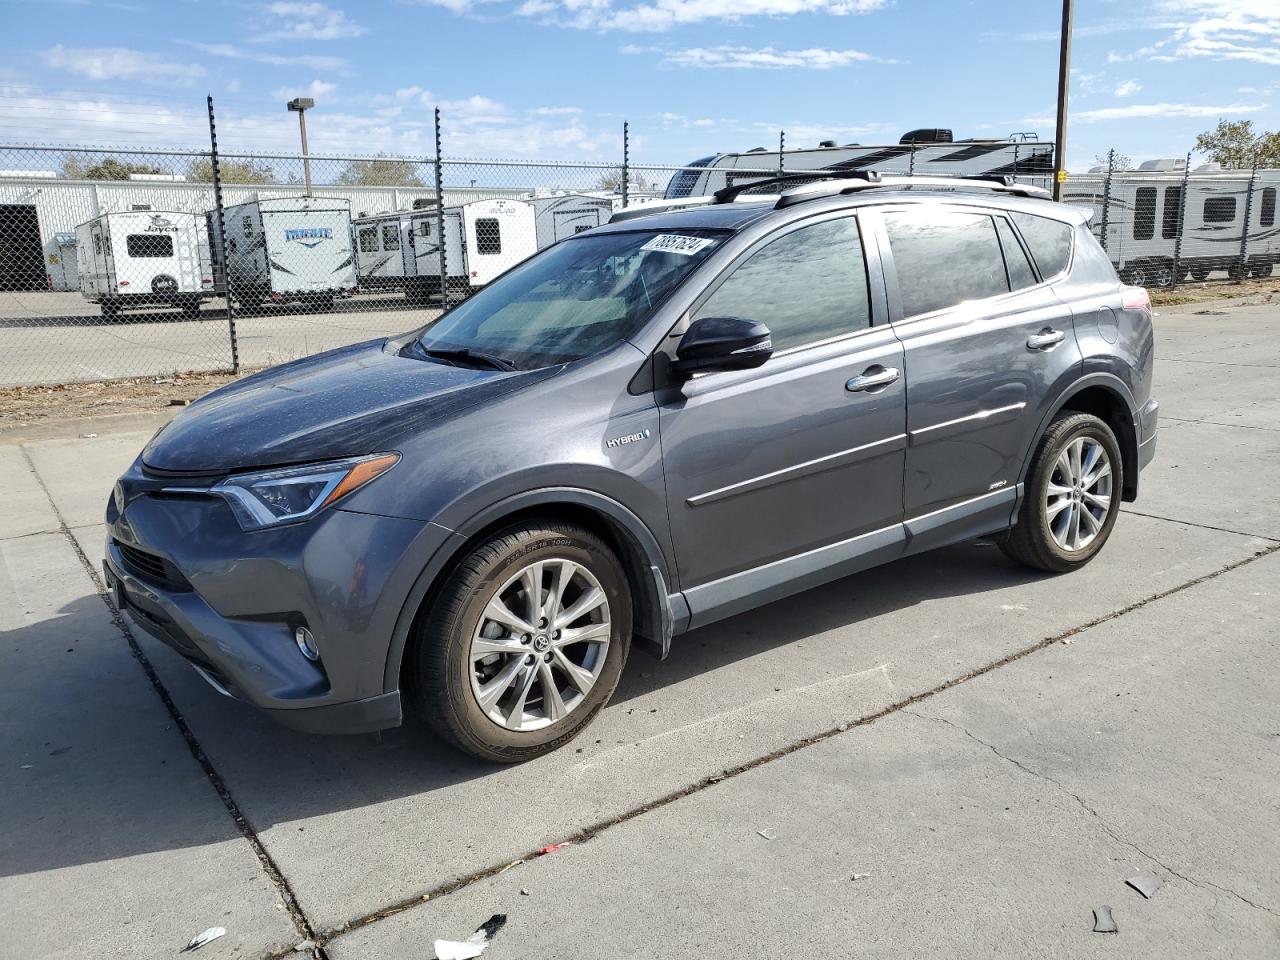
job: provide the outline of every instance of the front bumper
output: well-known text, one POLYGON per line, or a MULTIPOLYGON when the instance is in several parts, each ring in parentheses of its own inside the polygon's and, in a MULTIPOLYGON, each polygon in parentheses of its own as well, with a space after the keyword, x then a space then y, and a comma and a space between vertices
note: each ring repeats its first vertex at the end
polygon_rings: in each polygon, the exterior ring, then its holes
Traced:
POLYGON ((448 531, 422 522, 329 509, 306 523, 250 533, 241 532, 225 503, 216 498, 138 495, 120 512, 109 506, 104 576, 119 609, 143 630, 188 659, 218 692, 255 706, 286 726, 318 733, 362 733, 398 725, 402 719, 399 689, 385 680, 391 637, 416 577, 448 531), (322 655, 315 663, 302 655, 292 637, 299 624, 308 626, 322 655))

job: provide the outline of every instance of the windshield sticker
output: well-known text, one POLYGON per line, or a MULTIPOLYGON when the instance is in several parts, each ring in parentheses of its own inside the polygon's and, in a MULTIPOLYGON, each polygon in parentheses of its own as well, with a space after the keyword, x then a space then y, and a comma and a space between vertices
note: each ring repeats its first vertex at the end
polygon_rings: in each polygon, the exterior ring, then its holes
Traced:
POLYGON ((644 251, 656 251, 690 256, 716 243, 715 239, 663 234, 654 237, 643 245, 640 249, 644 251))

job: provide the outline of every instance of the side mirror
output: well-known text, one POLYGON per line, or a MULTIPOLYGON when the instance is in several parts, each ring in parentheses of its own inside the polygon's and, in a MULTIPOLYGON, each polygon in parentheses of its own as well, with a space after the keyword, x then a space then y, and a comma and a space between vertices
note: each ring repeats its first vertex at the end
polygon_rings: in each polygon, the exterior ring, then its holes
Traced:
POLYGON ((703 371, 738 370, 759 367, 771 357, 773 351, 770 330, 761 322, 739 317, 704 317, 693 321, 676 348, 676 359, 671 366, 675 372, 686 374, 703 371))

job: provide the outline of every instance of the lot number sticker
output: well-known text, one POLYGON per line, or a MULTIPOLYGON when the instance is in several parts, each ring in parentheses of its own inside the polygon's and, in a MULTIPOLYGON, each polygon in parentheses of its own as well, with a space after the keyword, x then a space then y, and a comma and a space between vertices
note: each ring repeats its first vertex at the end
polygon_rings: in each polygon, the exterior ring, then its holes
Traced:
POLYGON ((715 239, 663 234, 656 236, 644 244, 640 249, 646 251, 655 251, 685 255, 693 255, 714 243, 715 239))

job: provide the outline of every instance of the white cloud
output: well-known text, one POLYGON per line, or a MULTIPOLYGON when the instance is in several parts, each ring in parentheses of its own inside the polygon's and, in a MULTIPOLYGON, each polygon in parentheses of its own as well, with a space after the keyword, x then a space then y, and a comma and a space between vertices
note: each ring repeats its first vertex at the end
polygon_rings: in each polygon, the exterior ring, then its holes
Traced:
POLYGON ((290 100, 296 97, 307 97, 321 101, 333 94, 337 89, 337 85, 316 79, 304 87, 292 86, 283 86, 276 89, 272 95, 276 100, 290 100))
POLYGON ((1115 61, 1139 58, 1166 61, 1194 58, 1245 61, 1280 67, 1280 4, 1272 0, 1159 0, 1158 8, 1168 15, 1173 33, 1159 42, 1130 54, 1112 53, 1115 61))
POLYGON ((564 116, 579 115, 583 113, 582 108, 578 107, 567 106, 565 107, 538 107, 529 112, 535 116, 564 116))
POLYGON ((127 79, 168 83, 186 83, 204 74, 203 68, 196 64, 167 62, 153 54, 124 48, 69 48, 59 44, 42 53, 41 58, 51 67, 97 80, 127 79))
POLYGON ((1127 80, 1120 83, 1114 90, 1114 95, 1121 98, 1130 96, 1139 92, 1143 89, 1141 84, 1135 80, 1127 80))
POLYGON ((709 48, 691 48, 666 52, 660 62, 668 65, 705 68, 748 69, 782 69, 793 68, 821 70, 847 66, 853 63, 879 61, 876 57, 858 50, 830 50, 815 48, 796 50, 781 50, 771 47, 754 49, 742 46, 723 45, 709 48))
POLYGON ((1163 103, 1137 104, 1121 107, 1104 108, 1074 112, 1070 115, 1072 120, 1086 122, 1153 117, 1195 118, 1229 116, 1260 112, 1267 109, 1266 104, 1236 104, 1221 106, 1163 103))
POLYGON ((194 41, 178 40, 180 44, 200 51, 211 56, 262 63, 279 66, 300 66, 322 71, 330 70, 337 71, 344 70, 348 62, 340 57, 308 55, 279 55, 256 50, 248 50, 229 44, 212 44, 194 41))
POLYGON ((283 39, 324 40, 343 39, 362 35, 367 32, 366 28, 348 18, 345 12, 318 2, 288 2, 273 2, 266 5, 265 10, 270 23, 265 34, 257 39, 283 39))
POLYGON ((814 13, 840 16, 873 12, 887 6, 890 0, 651 0, 630 6, 615 7, 611 0, 525 0, 520 12, 557 24, 582 29, 617 30, 636 32, 661 32, 680 25, 711 21, 738 21, 755 17, 783 17, 806 13, 814 13))

